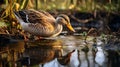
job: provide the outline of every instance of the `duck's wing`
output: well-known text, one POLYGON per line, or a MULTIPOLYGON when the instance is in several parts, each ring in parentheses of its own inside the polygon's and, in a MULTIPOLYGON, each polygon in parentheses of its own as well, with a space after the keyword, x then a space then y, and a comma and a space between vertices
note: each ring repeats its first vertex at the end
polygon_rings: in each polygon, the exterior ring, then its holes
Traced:
POLYGON ((48 17, 52 19, 54 19, 54 17, 49 13, 45 11, 41 10, 38 11, 41 13, 42 13, 48 17))
POLYGON ((49 23, 54 23, 55 22, 55 18, 53 17, 51 17, 53 16, 48 13, 44 11, 38 11, 31 9, 30 10, 26 10, 18 11, 19 14, 24 22, 29 23, 42 23, 40 24, 49 23))

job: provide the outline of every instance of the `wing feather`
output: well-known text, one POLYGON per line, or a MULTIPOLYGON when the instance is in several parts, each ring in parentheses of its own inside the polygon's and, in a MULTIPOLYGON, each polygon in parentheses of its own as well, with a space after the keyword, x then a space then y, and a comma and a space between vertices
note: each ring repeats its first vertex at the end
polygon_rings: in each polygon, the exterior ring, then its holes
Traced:
POLYGON ((53 16, 46 12, 41 10, 39 11, 34 10, 32 9, 28 9, 30 10, 25 10, 19 11, 19 13, 21 17, 24 21, 24 22, 29 23, 42 23, 40 24, 44 23, 42 24, 47 23, 54 23, 55 22, 55 18, 53 16))

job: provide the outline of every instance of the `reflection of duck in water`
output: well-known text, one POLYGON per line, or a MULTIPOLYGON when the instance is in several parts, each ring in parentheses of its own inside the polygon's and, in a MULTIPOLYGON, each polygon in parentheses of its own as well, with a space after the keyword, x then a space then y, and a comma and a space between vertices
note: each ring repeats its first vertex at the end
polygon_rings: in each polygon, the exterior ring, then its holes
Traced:
POLYGON ((23 66, 24 65, 28 65, 32 66, 38 64, 43 64, 52 60, 55 58, 56 58, 62 55, 61 50, 61 46, 60 48, 61 44, 61 41, 57 40, 49 39, 42 39, 40 40, 29 42, 26 43, 26 47, 25 50, 22 55, 20 60, 17 61, 22 62, 23 66), (23 63, 24 62, 26 61, 28 64, 23 63), (26 59, 28 60, 25 60, 26 59))
POLYGON ((63 25, 66 25, 70 30, 74 32, 75 31, 72 27, 70 23, 70 20, 68 16, 63 14, 59 15, 56 19, 51 15, 48 13, 44 11, 38 11, 34 10, 30 9, 32 10, 26 10, 15 12, 14 11, 15 15, 15 16, 20 23, 23 29, 24 30, 34 35, 42 37, 47 37, 56 36, 61 33, 62 29, 63 29, 63 25))
POLYGON ((67 54, 58 58, 58 62, 62 65, 66 65, 70 62, 71 56, 75 51, 74 49, 72 52, 70 52, 67 54))
POLYGON ((56 57, 54 60, 53 60, 47 63, 45 63, 43 67, 78 67, 79 65, 78 54, 78 50, 76 49, 77 50, 73 50, 73 51, 68 53, 68 54, 57 59, 56 57))
POLYGON ((72 52, 70 52, 64 56, 63 56, 56 58, 53 60, 47 63, 45 63, 43 67, 63 67, 67 66, 70 62, 71 56, 75 51, 74 49, 72 52))

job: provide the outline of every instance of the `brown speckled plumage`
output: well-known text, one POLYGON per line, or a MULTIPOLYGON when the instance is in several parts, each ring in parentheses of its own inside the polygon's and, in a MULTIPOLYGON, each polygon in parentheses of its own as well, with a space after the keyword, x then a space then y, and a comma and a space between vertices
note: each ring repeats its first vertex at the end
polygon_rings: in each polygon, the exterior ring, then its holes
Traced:
POLYGON ((42 37, 48 37, 55 36, 59 35, 62 30, 62 25, 66 25, 70 30, 74 32, 74 30, 70 24, 70 22, 69 17, 63 14, 60 15, 55 19, 53 16, 46 12, 41 10, 39 11, 35 11, 37 10, 29 9, 31 10, 26 10, 15 12, 14 11, 15 16, 20 23, 22 27, 22 29, 34 35, 42 37))

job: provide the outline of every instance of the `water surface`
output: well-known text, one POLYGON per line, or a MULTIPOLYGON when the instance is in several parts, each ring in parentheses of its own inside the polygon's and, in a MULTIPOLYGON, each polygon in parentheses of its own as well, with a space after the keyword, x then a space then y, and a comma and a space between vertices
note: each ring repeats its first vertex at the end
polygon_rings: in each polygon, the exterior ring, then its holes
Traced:
MULTIPOLYGON (((104 42, 101 41, 101 37, 96 37, 96 42, 94 42, 95 37, 89 36, 87 38, 85 42, 84 38, 86 37, 80 36, 66 36, 60 35, 60 36, 52 38, 48 38, 39 40, 25 42, 22 40, 17 41, 10 43, 12 42, 10 42, 4 46, 1 46, 0 49, 0 67, 20 67, 24 66, 31 67, 100 67, 98 66, 107 67, 120 66, 120 55, 117 53, 110 51, 109 52, 105 50, 104 46, 105 46, 104 42), (112 56, 108 53, 112 53, 116 56, 112 56), (96 56, 97 52, 99 52, 100 55, 96 56), (100 50, 97 50, 97 47, 100 47, 100 50), (99 58, 96 60, 94 59, 99 58), (96 45, 98 46, 95 46, 96 45)), ((0 43, 3 44, 5 43, 0 43)))

